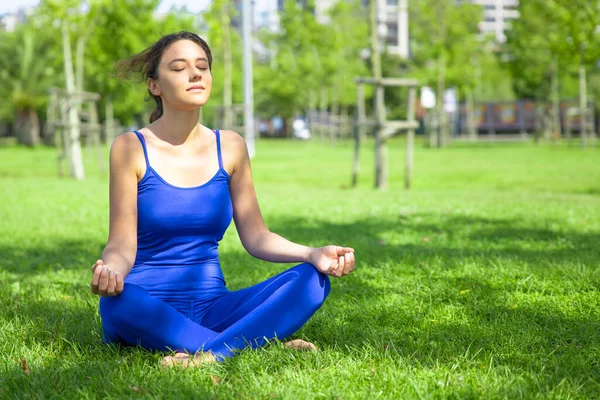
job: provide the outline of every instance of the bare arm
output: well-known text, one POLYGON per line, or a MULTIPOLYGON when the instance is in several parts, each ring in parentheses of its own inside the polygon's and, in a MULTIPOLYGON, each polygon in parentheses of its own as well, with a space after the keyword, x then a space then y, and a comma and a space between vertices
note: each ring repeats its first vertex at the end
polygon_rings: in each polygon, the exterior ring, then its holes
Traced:
POLYGON ((295 262, 308 262, 312 248, 294 243, 267 229, 260 211, 253 183, 250 162, 245 142, 238 134, 228 133, 230 153, 233 158, 234 166, 230 182, 230 190, 233 206, 233 218, 242 244, 249 254, 257 258, 272 262, 290 263, 295 262))
POLYGON ((332 245, 318 248, 312 248, 294 243, 268 230, 264 222, 258 203, 253 183, 249 158, 245 142, 240 136, 232 132, 227 132, 228 143, 234 166, 230 182, 230 190, 233 206, 233 216, 241 242, 248 253, 257 258, 272 262, 292 263, 297 262, 309 262, 322 272, 337 277, 348 274, 354 270, 355 261, 353 248, 332 245))
POLYGON ((112 145, 110 155, 110 211, 109 234, 107 244, 102 254, 104 264, 124 277, 128 275, 135 261, 137 246, 137 198, 138 168, 136 162, 136 154, 142 151, 138 140, 132 132, 117 137, 112 145))
POLYGON ((93 293, 103 295, 116 295, 122 291, 124 278, 130 273, 135 260, 137 248, 137 185, 139 173, 139 156, 143 157, 142 149, 137 138, 134 133, 127 133, 117 137, 111 146, 110 155, 110 209, 109 236, 101 258, 92 268, 93 274, 91 289, 93 293))

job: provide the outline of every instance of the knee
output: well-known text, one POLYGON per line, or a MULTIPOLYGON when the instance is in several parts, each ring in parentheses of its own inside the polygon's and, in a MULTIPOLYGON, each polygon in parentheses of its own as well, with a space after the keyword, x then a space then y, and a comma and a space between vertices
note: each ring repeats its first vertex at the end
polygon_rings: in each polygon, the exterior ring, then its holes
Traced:
POLYGON ((299 275, 299 279, 311 297, 319 301, 319 306, 323 302, 330 292, 331 284, 328 276, 317 270, 315 266, 309 263, 305 263, 297 265, 293 268, 299 275))
POLYGON ((125 283, 122 293, 116 296, 106 297, 102 297, 100 300, 100 305, 99 309, 101 317, 104 323, 108 322, 111 323, 130 320, 131 316, 131 312, 136 300, 140 294, 145 293, 139 286, 127 283, 125 283))

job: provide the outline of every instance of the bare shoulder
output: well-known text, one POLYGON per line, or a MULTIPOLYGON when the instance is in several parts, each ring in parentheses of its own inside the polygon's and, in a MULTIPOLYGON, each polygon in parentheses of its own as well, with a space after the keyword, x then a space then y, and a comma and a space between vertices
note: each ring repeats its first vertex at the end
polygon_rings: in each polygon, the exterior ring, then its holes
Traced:
POLYGON ((231 163, 235 167, 248 158, 248 153, 245 140, 241 135, 234 131, 230 130, 220 130, 221 138, 221 145, 224 158, 226 163, 231 163))
POLYGON ((245 148, 246 144, 244 138, 238 133, 232 130, 221 130, 221 141, 223 146, 227 146, 229 148, 240 150, 241 148, 245 148))
POLYGON ((114 140, 111 146, 111 152, 114 152, 118 154, 125 152, 129 153, 133 151, 134 153, 138 149, 142 151, 141 145, 139 140, 136 135, 133 131, 128 131, 130 132, 123 133, 117 136, 114 140))
POLYGON ((139 173, 145 164, 145 159, 142 146, 136 134, 132 131, 118 135, 111 144, 110 155, 111 164, 120 168, 133 168, 139 175, 139 173))

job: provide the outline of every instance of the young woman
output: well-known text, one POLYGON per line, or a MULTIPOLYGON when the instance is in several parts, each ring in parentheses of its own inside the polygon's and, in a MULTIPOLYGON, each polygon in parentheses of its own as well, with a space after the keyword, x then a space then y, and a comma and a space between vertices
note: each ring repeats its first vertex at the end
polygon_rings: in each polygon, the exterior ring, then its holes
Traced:
MULTIPOLYGON (((151 350, 174 351, 176 355, 163 358, 163 365, 194 365, 223 359, 246 346, 259 347, 272 338, 285 339, 302 327, 323 303, 330 290, 329 276, 340 277, 353 272, 355 263, 353 248, 329 245, 318 249, 293 243, 268 230, 261 216, 253 184, 248 153, 243 138, 233 131, 213 131, 199 123, 199 110, 209 99, 212 83, 212 56, 207 43, 194 33, 181 32, 163 37, 151 47, 118 65, 123 74, 142 73, 147 81, 148 91, 157 104, 148 126, 138 131, 125 133, 115 139, 110 152, 110 225, 108 241, 100 259, 93 265, 92 292, 101 296, 100 309, 105 342, 141 346, 151 350), (259 284, 237 291, 227 290, 218 255, 218 244, 233 218, 244 248, 253 256, 270 262, 301 263, 259 284)), ((314 349, 314 344, 297 339, 286 343, 287 347, 314 349)))

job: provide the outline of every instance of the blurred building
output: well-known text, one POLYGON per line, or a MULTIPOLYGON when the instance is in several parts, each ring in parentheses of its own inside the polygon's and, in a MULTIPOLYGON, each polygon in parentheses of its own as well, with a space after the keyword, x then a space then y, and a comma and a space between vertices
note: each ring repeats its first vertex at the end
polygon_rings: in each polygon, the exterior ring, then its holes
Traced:
POLYGON ((504 43, 506 40, 505 32, 511 28, 511 21, 520 17, 519 13, 517 9, 519 4, 519 0, 465 0, 471 3, 479 5, 483 7, 484 13, 483 19, 479 25, 481 32, 485 34, 493 34, 499 43, 504 43))
MULTIPOLYGON (((377 16, 379 23, 378 33, 385 43, 388 53, 400 56, 407 59, 409 55, 408 11, 408 0, 377 0, 377 16)), ((329 23, 330 19, 326 11, 337 2, 345 0, 320 0, 315 2, 315 14, 318 21, 322 23, 329 23)), ((363 7, 368 8, 370 0, 362 0, 363 7)))
POLYGON ((8 32, 12 32, 19 23, 23 23, 27 18, 34 10, 35 7, 29 6, 27 7, 20 7, 17 11, 8 13, 0 14, 0 30, 8 32))
MULTIPOLYGON (((376 0, 378 7, 377 15, 380 22, 380 26, 379 31, 389 53, 408 58, 409 54, 408 25, 408 0, 376 0)), ((276 32, 279 28, 279 13, 283 8, 286 0, 254 0, 253 25, 253 29, 267 28, 276 32)), ((327 11, 337 2, 346 0, 319 0, 314 2, 314 11, 316 19, 321 23, 326 24, 331 22, 327 11)), ((365 8, 369 6, 370 0, 361 0, 365 8)), ((241 12, 241 0, 236 0, 236 5, 241 12)), ((307 0, 296 0, 306 6, 307 0)))

